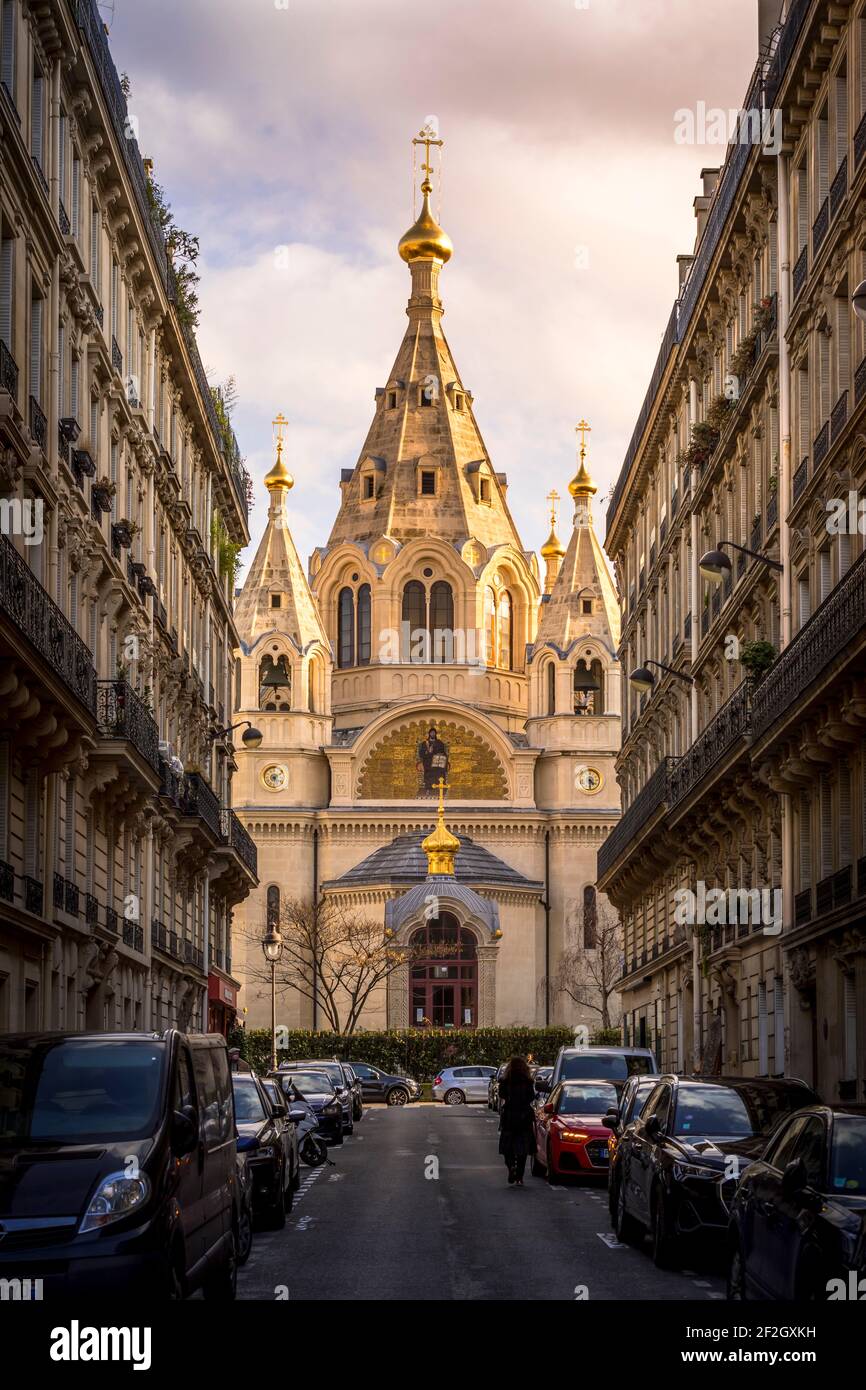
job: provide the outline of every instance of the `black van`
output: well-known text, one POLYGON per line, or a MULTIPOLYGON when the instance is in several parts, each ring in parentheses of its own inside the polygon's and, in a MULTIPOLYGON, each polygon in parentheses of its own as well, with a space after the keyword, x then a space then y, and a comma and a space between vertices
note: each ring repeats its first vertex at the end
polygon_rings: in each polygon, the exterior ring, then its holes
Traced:
POLYGON ((234 1104, 225 1039, 219 1035, 187 1035, 171 1030, 159 1033, 53 1033, 0 1035, 0 1280, 29 1280, 43 1298, 71 1296, 125 1297, 131 1292, 152 1298, 181 1298, 201 1287, 206 1298, 231 1299, 235 1297, 238 1203, 234 1104))

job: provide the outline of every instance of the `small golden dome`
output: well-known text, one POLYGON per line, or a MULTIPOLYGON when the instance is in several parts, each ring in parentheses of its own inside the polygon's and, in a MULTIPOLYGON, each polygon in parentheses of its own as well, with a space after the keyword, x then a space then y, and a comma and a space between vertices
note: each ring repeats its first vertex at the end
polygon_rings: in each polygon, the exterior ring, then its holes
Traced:
POLYGON ((280 490, 290 490, 294 484, 294 479, 282 459, 282 440, 279 440, 277 446, 277 457, 274 465, 265 477, 264 484, 269 491, 280 490))
POLYGON ((398 244, 398 252, 402 259, 408 263, 416 260, 434 258, 445 264, 453 254, 453 245, 449 237, 433 218, 429 204, 429 196, 432 190, 429 180, 425 179, 421 187, 423 202, 421 213, 414 226, 405 233, 398 244))
POLYGON ((424 839, 421 846, 428 858, 428 874, 433 875, 454 875, 454 859, 460 848, 460 840, 446 828, 444 821, 444 810, 440 807, 436 828, 424 839))
POLYGON ((574 499, 593 497, 599 490, 592 480, 586 468, 583 454, 581 454, 580 464, 576 475, 569 485, 569 491, 574 499))
POLYGON ((552 527, 549 537, 545 543, 541 548, 541 555, 545 560, 555 558, 563 559, 566 552, 555 532, 555 528, 552 527))

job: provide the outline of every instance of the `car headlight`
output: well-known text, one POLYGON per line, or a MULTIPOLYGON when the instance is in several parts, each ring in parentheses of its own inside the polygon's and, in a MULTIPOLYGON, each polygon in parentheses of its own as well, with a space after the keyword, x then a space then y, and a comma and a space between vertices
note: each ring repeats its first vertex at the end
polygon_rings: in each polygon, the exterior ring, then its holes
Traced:
POLYGON ((326 1115, 333 1116, 341 1114, 342 1108, 338 1103, 331 1103, 323 1107, 322 1113, 326 1115))
POLYGON ((103 1178, 92 1198, 79 1228, 81 1233, 102 1228, 125 1217, 145 1203, 150 1196, 151 1188, 149 1179, 143 1174, 133 1177, 123 1173, 112 1173, 103 1178))
POLYGON ((689 1178, 710 1179, 720 1179, 724 1175, 722 1170, 704 1166, 675 1162, 673 1166, 673 1175, 679 1182, 689 1178))
POLYGON ((590 1136, 584 1132, 566 1129, 561 1130, 561 1138, 566 1141, 579 1142, 586 1141, 590 1136))

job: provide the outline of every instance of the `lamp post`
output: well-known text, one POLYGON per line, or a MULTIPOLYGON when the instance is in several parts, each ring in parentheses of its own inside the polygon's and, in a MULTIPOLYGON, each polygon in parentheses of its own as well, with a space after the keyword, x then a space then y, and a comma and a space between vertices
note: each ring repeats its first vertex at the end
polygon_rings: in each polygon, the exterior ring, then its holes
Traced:
POLYGON ((250 749, 256 749, 260 747, 263 740, 263 734, 252 725, 251 721, 246 720, 229 727, 213 729, 209 736, 211 743, 224 738, 241 727, 245 729, 242 739, 244 746, 250 749))
POLYGON ((282 938, 277 926, 270 923, 262 942, 262 949, 266 960, 271 964, 271 1033, 272 1037, 271 1058, 271 1067, 273 1071, 277 1069, 276 1018, 276 966, 282 954, 283 946, 282 938))
POLYGON ((783 565, 767 556, 731 541, 724 540, 719 542, 717 548, 711 550, 702 555, 699 562, 699 569, 702 577, 714 583, 721 582, 724 577, 732 571, 731 558, 724 553, 723 547, 729 547, 760 561, 778 572, 783 572, 783 565))
POLYGON ((648 658, 644 665, 633 670, 629 677, 629 681, 633 688, 643 693, 649 693, 654 687, 656 678, 648 668, 654 666, 661 670, 673 675, 690 685, 694 685, 694 678, 689 675, 663 663, 648 658))

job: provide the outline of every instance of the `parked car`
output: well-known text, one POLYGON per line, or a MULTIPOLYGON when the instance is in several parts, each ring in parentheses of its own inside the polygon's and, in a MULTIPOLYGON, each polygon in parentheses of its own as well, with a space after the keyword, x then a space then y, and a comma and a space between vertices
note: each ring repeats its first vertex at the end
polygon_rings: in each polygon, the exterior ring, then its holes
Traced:
POLYGON ((618 1098, 618 1103, 604 1116, 604 1123, 609 1129, 608 1152, 608 1184, 610 1218, 615 1218, 619 1175, 619 1137, 630 1123, 640 1117, 647 1099, 658 1083, 658 1077, 635 1074, 626 1081, 618 1098))
POLYGON ((532 1162, 533 1176, 545 1176, 552 1185, 563 1175, 581 1175, 607 1176, 609 1131, 600 1120, 616 1103, 617 1091, 610 1082, 566 1082, 558 1084, 547 1101, 536 1107, 535 1116, 536 1153, 532 1162))
POLYGON ((777 1130, 760 1159, 751 1165, 740 1182, 730 1207, 728 1299, 827 1300, 832 1294, 839 1298, 862 1298, 865 1287, 858 1282, 866 1276, 866 1115, 849 1113, 840 1107, 815 1106, 793 1115, 777 1130))
POLYGON ((648 1048, 584 1046, 560 1049, 553 1068, 552 1076, 538 1088, 549 1093, 561 1080, 607 1080, 613 1082, 620 1091, 628 1077, 635 1074, 658 1075, 658 1066, 653 1052, 648 1048))
POLYGON ((317 1072, 323 1072, 330 1077, 343 1111, 343 1132, 352 1135, 354 1128, 355 1104, 354 1083, 360 1092, 360 1083, 346 1071, 346 1065, 334 1058, 329 1059, 306 1059, 280 1063, 280 1070, 313 1070, 317 1072))
POLYGON ((304 1070, 300 1068, 290 1072, 281 1070, 276 1076, 282 1087, 293 1086, 303 1100, 310 1105, 317 1119, 321 1136, 328 1145, 342 1145, 345 1110, 329 1073, 317 1070, 304 1070))
POLYGON ((496 1070, 493 1075, 489 1078, 488 1085, 488 1108, 498 1112, 500 1107, 499 1096, 499 1083, 505 1075, 508 1067, 508 1063, 503 1063, 496 1070))
POLYGON ((186 1035, 172 1029, 160 1033, 23 1033, 0 1036, 0 1073, 4 1079, 0 1120, 0 1278, 19 1278, 23 1268, 43 1281, 44 1298, 181 1298, 201 1287, 206 1298, 231 1299, 235 1296, 239 1216, 233 1096, 225 1040, 218 1035, 186 1035))
POLYGON ((238 1239, 237 1260, 239 1266, 246 1263, 252 1250, 253 1240, 253 1178, 247 1154, 243 1152, 236 1152, 238 1198, 238 1239))
POLYGON ((294 1192, 299 1185, 300 1167, 294 1123, 288 1122, 288 1110, 283 1102, 270 1099, 261 1081, 253 1074, 234 1073, 232 1077, 238 1137, 237 1150, 247 1155, 253 1180, 253 1211, 255 1216, 263 1218, 271 1228, 280 1229, 285 1225, 286 1212, 292 1209, 294 1192))
POLYGON ((444 1101, 447 1105, 458 1105, 475 1101, 483 1102, 487 1100, 490 1079, 496 1072, 496 1068, 489 1066, 460 1066, 443 1069, 435 1078, 432 1087, 432 1099, 444 1101))
POLYGON ((383 1102, 389 1105, 400 1106, 421 1098, 421 1085, 412 1078, 399 1074, 391 1074, 369 1064, 354 1061, 350 1064, 361 1084, 363 1099, 367 1102, 383 1102))
POLYGON ((352 1093, 352 1113, 353 1121, 360 1121, 363 1117, 363 1088, 360 1079, 351 1063, 341 1061, 343 1072, 352 1093))
POLYGON ((759 1155, 779 1122, 802 1107, 817 1103, 817 1097, 803 1081, 750 1078, 685 1078, 669 1075, 660 1077, 641 1114, 619 1137, 619 1177, 615 1225, 619 1240, 635 1244, 647 1229, 651 1234, 655 1264, 662 1268, 675 1264, 686 1241, 695 1237, 723 1238, 728 1228, 730 1202, 743 1169, 759 1155))
POLYGON ((545 1066, 536 1068, 533 1078, 536 1096, 541 1097, 549 1093, 551 1088, 549 1084, 551 1080, 553 1072, 553 1067, 545 1066))

